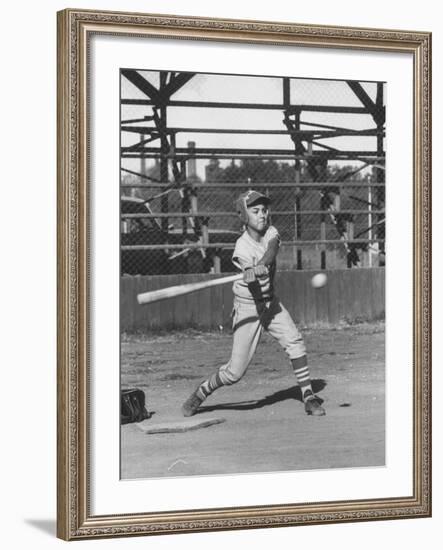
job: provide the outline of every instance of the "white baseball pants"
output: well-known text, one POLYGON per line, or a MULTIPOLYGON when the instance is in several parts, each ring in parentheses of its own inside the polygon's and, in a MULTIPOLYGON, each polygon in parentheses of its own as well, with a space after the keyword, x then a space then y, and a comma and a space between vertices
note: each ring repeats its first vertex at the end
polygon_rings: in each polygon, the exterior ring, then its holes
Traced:
POLYGON ((273 301, 266 303, 241 303, 234 300, 233 329, 233 344, 231 357, 228 363, 220 367, 218 375, 223 385, 230 385, 240 380, 245 373, 255 352, 263 330, 267 330, 280 344, 290 359, 296 359, 306 355, 306 350, 302 335, 297 328, 289 313, 278 298, 274 297, 273 301))

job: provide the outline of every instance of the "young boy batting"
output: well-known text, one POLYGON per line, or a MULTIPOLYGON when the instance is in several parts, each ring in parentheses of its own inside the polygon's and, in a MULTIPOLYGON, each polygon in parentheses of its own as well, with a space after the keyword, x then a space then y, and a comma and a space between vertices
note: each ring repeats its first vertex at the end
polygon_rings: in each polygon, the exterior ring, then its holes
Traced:
POLYGON ((263 329, 269 332, 281 345, 291 361, 294 372, 302 393, 305 411, 309 415, 321 416, 325 414, 321 399, 314 395, 312 388, 304 341, 291 316, 274 293, 274 280, 276 269, 276 260, 280 245, 280 237, 276 228, 269 224, 269 214, 268 207, 270 199, 257 191, 251 190, 240 195, 236 202, 236 208, 246 229, 236 243, 233 255, 233 263, 243 271, 243 279, 234 282, 233 346, 230 360, 199 385, 182 406, 183 416, 192 416, 207 397, 220 387, 235 384, 245 373, 258 345, 263 329))

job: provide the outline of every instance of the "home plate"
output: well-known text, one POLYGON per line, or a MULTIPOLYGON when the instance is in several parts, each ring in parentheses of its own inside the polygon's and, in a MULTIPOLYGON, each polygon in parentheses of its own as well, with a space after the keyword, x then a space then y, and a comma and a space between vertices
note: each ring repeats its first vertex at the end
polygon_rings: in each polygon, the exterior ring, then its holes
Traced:
POLYGON ((203 419, 193 418, 195 419, 173 421, 161 423, 154 423, 149 419, 135 424, 136 426, 146 434, 177 433, 200 429, 225 422, 226 418, 207 418, 203 419))

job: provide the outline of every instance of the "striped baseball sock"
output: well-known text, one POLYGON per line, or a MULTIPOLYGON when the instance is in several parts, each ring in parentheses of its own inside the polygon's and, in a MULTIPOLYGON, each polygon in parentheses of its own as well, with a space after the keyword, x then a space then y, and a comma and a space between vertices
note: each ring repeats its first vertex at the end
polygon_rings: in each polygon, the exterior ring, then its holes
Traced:
POLYGON ((311 395, 313 395, 311 384, 310 373, 309 368, 307 364, 307 358, 305 354, 304 356, 291 360, 292 366, 303 396, 303 401, 305 398, 305 393, 309 390, 311 395))
POLYGON ((201 398, 205 399, 211 394, 219 387, 223 386, 222 382, 217 371, 200 385, 197 392, 201 398))

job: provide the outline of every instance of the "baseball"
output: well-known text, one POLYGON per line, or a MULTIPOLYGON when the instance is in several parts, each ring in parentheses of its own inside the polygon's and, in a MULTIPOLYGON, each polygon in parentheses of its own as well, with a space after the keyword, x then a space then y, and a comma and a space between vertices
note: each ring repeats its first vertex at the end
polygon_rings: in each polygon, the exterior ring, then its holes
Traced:
POLYGON ((327 275, 324 273, 318 273, 312 277, 311 282, 312 287, 316 288, 320 288, 326 285, 327 281, 327 275))

